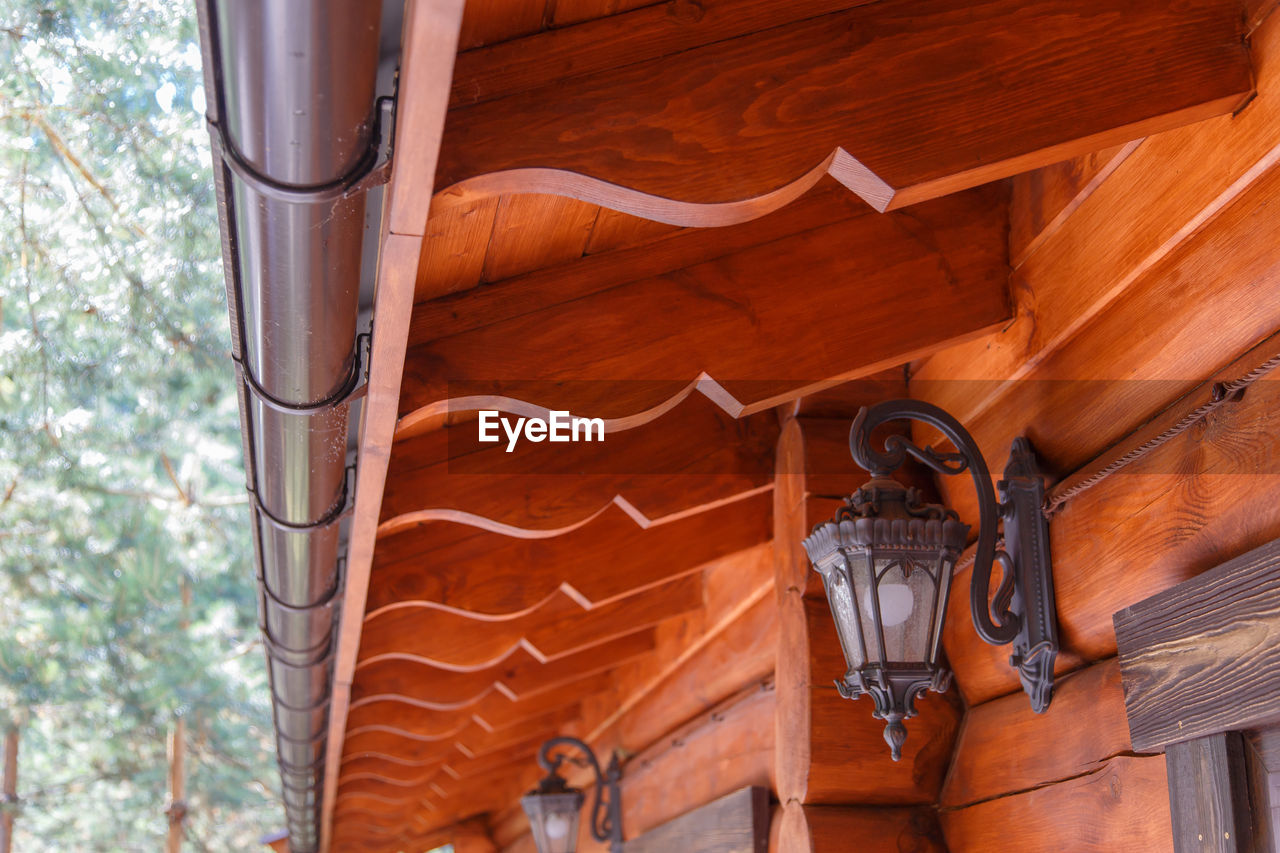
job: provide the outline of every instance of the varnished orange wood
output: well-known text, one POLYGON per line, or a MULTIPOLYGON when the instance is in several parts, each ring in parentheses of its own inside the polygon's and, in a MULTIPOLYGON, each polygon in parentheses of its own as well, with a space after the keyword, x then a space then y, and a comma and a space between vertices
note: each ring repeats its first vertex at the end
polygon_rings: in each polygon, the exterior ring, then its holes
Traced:
MULTIPOLYGON (((971 427, 986 413, 993 423, 1021 405, 1011 397, 1030 380, 1139 379, 1194 380, 1232 357, 1265 333, 1249 314, 1256 298, 1263 313, 1274 310, 1274 288, 1267 287, 1266 262, 1247 250, 1254 241, 1249 225, 1219 229, 1217 218, 1263 216, 1274 188, 1259 198, 1253 189, 1280 164, 1280 141, 1273 130, 1280 119, 1280 18, 1273 16, 1254 34, 1252 45, 1258 68, 1258 96, 1239 114, 1147 138, 1073 214, 1023 262, 1014 277, 1015 321, 996 334, 930 357, 912 377, 912 393, 941 405, 971 427), (1231 284, 1241 289, 1227 298, 1211 297, 1193 277, 1208 275, 1212 284, 1231 284), (1218 269, 1223 262, 1240 264, 1243 281, 1218 269), (1079 338, 1075 353, 1056 363, 1050 359, 1079 338), (1198 299, 1214 299, 1211 310, 1195 310, 1198 299), (1185 315, 1169 312, 1170 305, 1193 306, 1185 315), (1216 343, 1224 332, 1233 338, 1226 346, 1216 343), (1135 333, 1146 340, 1126 346, 1135 333), (1095 350, 1110 335, 1104 354, 1095 350)), ((1069 422, 1056 411, 1042 430, 1044 438, 1079 437, 1097 428, 1123 431, 1177 394, 1166 390, 1165 398, 1117 408, 1112 400, 1067 403, 1069 422), (1060 429, 1080 422, 1082 434, 1060 429)), ((980 443, 1001 459, 1007 450, 1000 437, 981 438, 980 443)), ((967 489, 954 489, 955 504, 966 511, 973 506, 967 489)), ((1075 459, 1077 464, 1106 445, 1106 435, 1094 447, 1075 459)), ((1073 464, 1063 453, 1057 473, 1069 473, 1073 464)), ((1009 427, 1023 427, 1025 414, 1009 427)))
POLYGON ((654 629, 647 628, 544 664, 521 647, 491 667, 473 671, 453 671, 410 660, 383 660, 358 667, 352 690, 352 709, 382 698, 399 698, 429 710, 445 711, 474 706, 495 693, 515 700, 555 689, 568 682, 614 668, 637 656, 653 651, 655 644, 654 629))
POLYGON ((463 512, 479 526, 488 521, 525 530, 556 530, 582 523, 614 502, 639 516, 634 523, 642 526, 767 487, 772 479, 768 458, 777 435, 777 419, 768 412, 737 420, 701 394, 693 394, 661 418, 637 428, 607 435, 603 441, 552 444, 521 442, 509 453, 506 442, 479 443, 477 423, 471 420, 395 443, 382 509, 384 535, 397 526, 431 518, 452 518, 463 512))
POLYGON ((584 253, 598 213, 597 207, 569 198, 551 195, 506 195, 500 201, 493 223, 493 229, 483 267, 482 280, 491 282, 508 278, 558 263, 579 258, 584 253))
POLYGON ((428 218, 416 279, 414 295, 416 302, 475 287, 480 282, 499 203, 499 197, 487 197, 453 207, 428 218))
POLYGON ((1065 849, 1082 853, 1108 853, 1119 850, 1173 851, 1166 773, 1163 756, 1143 757, 1119 756, 1078 777, 956 810, 941 810, 940 818, 947 847, 954 852, 1003 849, 1008 845, 1011 832, 1016 832, 1018 850, 1027 853, 1059 853, 1065 849))
POLYGON ((625 509, 611 504, 598 516, 570 532, 548 538, 519 538, 437 521, 382 539, 375 563, 368 606, 371 613, 402 600, 429 602, 469 614, 507 618, 525 613, 557 595, 567 596, 584 608, 593 608, 700 569, 702 564, 769 539, 770 498, 767 491, 753 493, 705 511, 642 529, 625 509))
MULTIPOLYGON (((511 408, 494 394, 591 417, 645 419, 686 392, 704 372, 718 383, 707 392, 734 414, 747 414, 846 379, 877 372, 981 331, 1006 318, 1005 196, 1002 187, 989 187, 940 200, 889 216, 859 216, 655 278, 615 278, 612 288, 568 301, 550 287, 522 314, 445 337, 418 340, 407 357, 402 413, 418 418, 445 415, 451 397, 483 395, 483 408, 511 408), (804 287, 780 287, 801 270, 804 287), (900 304, 928 305, 929 309, 903 314, 900 304)), ((477 408, 478 399, 454 403, 454 408, 477 408)))
MULTIPOLYGON (((1068 669, 1082 660, 1100 660, 1116 654, 1112 613, 1280 536, 1280 448, 1273 425, 1280 416, 1280 382, 1261 380, 1239 400, 1070 501, 1051 522, 1050 531, 1060 634, 1068 669)), ((1000 652, 982 643, 971 628, 966 589, 958 576, 943 642, 967 701, 975 704, 1018 689, 1016 676, 1000 652)), ((1170 427, 1191 409, 1210 398, 1214 377, 1114 450, 1117 455, 1170 427)), ((1272 337, 1219 375, 1224 378, 1237 376, 1280 350, 1280 338, 1272 337)), ((1108 457, 1087 467, 1096 470, 1108 457)))
POLYGON ((1131 751, 1119 667, 1114 657, 1075 672, 1059 680, 1048 712, 1036 715, 1020 691, 968 709, 939 803, 946 808, 957 808, 1066 779, 1098 768, 1111 758, 1131 751))
POLYGON ((1137 140, 1015 176, 1011 181, 1010 246, 1011 265, 1016 268, 1041 242, 1055 232, 1093 191, 1098 188, 1142 141, 1137 140))
MULTIPOLYGON (((1272 211, 1280 196, 1280 169, 1270 168, 1206 224, 1155 263, 1132 276, 1101 312, 1067 339, 1038 355, 1038 363, 1017 382, 948 382, 917 376, 912 383, 913 393, 946 405, 953 401, 963 408, 958 412, 991 460, 1003 458, 1015 434, 1029 434, 1050 473, 1067 474, 1195 386, 1206 372, 1217 369, 1280 326, 1280 293, 1277 289, 1273 244, 1280 239, 1280 227, 1272 211), (1000 405, 967 415, 964 411, 994 394, 1000 405)), ((1036 312, 1057 310, 1052 301, 1080 288, 1076 277, 1037 277, 1030 284, 1044 304, 1036 312)), ((943 484, 954 493, 954 505, 972 519, 972 491, 967 485, 943 484)), ((1094 269, 1096 247, 1079 244, 1074 257, 1081 271, 1094 269)), ((1105 228, 1115 232, 1118 218, 1109 220, 1105 228)), ((1046 314, 1045 323, 1054 324, 1054 315, 1046 314)), ((1022 269, 1034 267, 1035 255, 1022 269)), ((1142 157, 1142 146, 1132 157, 1142 157)))
MULTIPOLYGON (((1233 110, 1252 89, 1239 9, 1211 0, 1180 4, 1103 0, 1081 4, 1046 0, 1029 6, 1014 0, 962 3, 952 0, 884 0, 582 77, 559 79, 554 67, 531 71, 540 88, 450 111, 441 157, 437 204, 498 192, 556 192, 654 218, 702 225, 723 224, 727 210, 706 205, 739 205, 730 215, 739 221, 778 204, 760 200, 781 189, 809 184, 827 170, 880 210, 900 207, 1233 110)), ((458 90, 471 91, 465 71, 456 76, 458 90)))
POLYGON ((360 661, 369 661, 386 656, 422 659, 443 667, 461 670, 488 668, 521 645, 538 659, 552 659, 640 630, 664 619, 702 606, 702 577, 688 574, 662 585, 587 611, 580 604, 559 592, 544 605, 518 618, 494 622, 483 622, 470 617, 416 603, 408 603, 367 616, 361 646, 360 661))

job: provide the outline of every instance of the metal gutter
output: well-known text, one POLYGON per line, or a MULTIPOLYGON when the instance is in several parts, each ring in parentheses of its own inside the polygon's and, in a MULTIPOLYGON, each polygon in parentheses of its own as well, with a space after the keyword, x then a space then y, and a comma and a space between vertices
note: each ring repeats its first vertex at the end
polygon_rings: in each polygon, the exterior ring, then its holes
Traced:
MULTIPOLYGON (((380 0, 198 0, 228 300, 260 595, 260 619, 267 656, 287 830, 292 853, 314 853, 318 848, 328 724, 352 476, 352 416, 363 390, 368 335, 361 330, 362 274, 369 281, 377 239, 364 240, 367 212, 376 217, 381 204, 366 205, 368 191, 387 177, 388 163, 378 164, 382 99, 377 98, 384 21, 380 0)), ((399 20, 396 14, 393 50, 398 54, 399 20)))

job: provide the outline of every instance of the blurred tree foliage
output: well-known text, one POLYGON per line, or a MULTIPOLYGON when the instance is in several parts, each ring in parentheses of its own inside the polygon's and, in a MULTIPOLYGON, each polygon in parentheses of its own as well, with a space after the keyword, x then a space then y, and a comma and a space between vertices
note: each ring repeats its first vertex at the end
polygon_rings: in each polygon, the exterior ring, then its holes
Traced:
POLYGON ((19 816, 14 851, 158 851, 166 830, 166 734, 177 714, 188 719, 188 848, 220 851, 257 849, 258 835, 281 825, 264 660, 257 637, 253 574, 214 194, 210 166, 194 5, 187 0, 12 0, 0 5, 0 239, 0 707, 0 725, 21 725, 19 816), (182 584, 191 587, 190 626, 183 628, 182 584))

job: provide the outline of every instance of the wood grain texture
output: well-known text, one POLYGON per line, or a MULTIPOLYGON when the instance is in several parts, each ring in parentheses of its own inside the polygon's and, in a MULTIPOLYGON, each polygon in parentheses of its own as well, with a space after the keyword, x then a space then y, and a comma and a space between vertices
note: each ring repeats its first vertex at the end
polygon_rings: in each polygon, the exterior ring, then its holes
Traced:
POLYGON ((1010 246, 1011 265, 1015 268, 1045 239, 1056 231, 1091 193, 1101 185, 1138 146, 1142 140, 1137 140, 1015 176, 1011 179, 1010 246))
POLYGON ((447 670, 417 662, 401 660, 384 660, 357 667, 351 695, 353 709, 381 698, 397 697, 423 708, 433 710, 453 710, 474 705, 496 692, 513 699, 532 696, 558 687, 570 681, 603 672, 621 665, 633 657, 653 651, 655 647, 654 629, 648 628, 546 663, 538 660, 522 647, 490 668, 462 672, 447 670))
POLYGON ((515 619, 486 623, 467 616, 418 603, 408 603, 367 616, 360 649, 360 662, 390 657, 424 660, 446 668, 461 670, 487 668, 522 646, 540 660, 549 660, 625 635, 702 606, 702 578, 698 575, 686 575, 664 584, 591 610, 585 610, 578 602, 559 592, 544 605, 515 619))
MULTIPOLYGON (((776 206, 769 194, 805 188, 827 171, 879 210, 898 208, 1233 110, 1250 94, 1252 82, 1239 11, 1207 0, 1182 4, 1097 0, 1087 5, 1046 0, 1031 5, 1005 0, 983 2, 885 0, 597 73, 557 80, 554 69, 532 71, 543 87, 451 110, 441 155, 437 204, 493 193, 553 192, 666 221, 707 226, 747 218, 776 206)), ((475 90, 463 71, 457 76, 460 91, 475 90)))
POLYGON ((1134 749, 1145 751, 1223 731, 1261 726, 1280 719, 1280 541, 1274 541, 1116 613, 1115 628, 1125 686, 1125 698, 1134 749))
POLYGON ((581 257, 585 251, 599 208, 573 199, 550 195, 504 195, 498 205, 488 249, 483 265, 482 280, 488 282, 497 281, 581 257))
POLYGON ((382 508, 382 535, 413 522, 464 518, 480 527, 487 521, 524 530, 558 530, 581 524, 614 502, 636 515, 639 527, 714 505, 769 486, 772 469, 770 458, 777 435, 777 419, 769 411, 738 420, 701 394, 692 394, 661 418, 631 430, 607 435, 603 441, 552 444, 521 442, 509 453, 505 442, 479 443, 477 421, 469 421, 398 441, 394 446, 382 508))
POLYGON ((1004 188, 992 186, 884 217, 860 216, 653 278, 623 276, 608 289, 577 298, 544 291, 542 303, 515 316, 445 337, 417 341, 407 358, 401 413, 416 417, 478 407, 512 409, 501 397, 611 420, 661 412, 705 375, 714 380, 715 400, 736 415, 745 415, 850 378, 873 373, 984 330, 1006 318, 1004 188), (804 288, 779 288, 798 268, 806 271, 804 288), (896 300, 930 305, 930 310, 903 315, 896 300), (834 306, 855 304, 859 309, 829 322, 834 306), (801 339, 821 345, 796 347, 801 339))
POLYGON ((556 596, 567 596, 587 610, 699 570, 704 564, 768 540, 771 500, 767 490, 741 496, 706 510, 642 529, 625 509, 612 504, 582 526, 549 538, 522 538, 444 522, 428 523, 381 540, 372 576, 369 613, 407 601, 426 602, 480 618, 516 618, 556 596))
POLYGON ((1021 691, 970 708, 966 714, 939 803, 945 808, 956 808, 1061 781, 1099 768, 1113 757, 1131 751, 1118 663, 1114 658, 1074 672, 1057 682, 1052 704, 1044 714, 1035 714, 1021 691))
MULTIPOLYGON (((1085 368, 1078 357, 1050 373, 1038 369, 1043 362, 1097 318, 1106 315, 1116 299, 1227 208, 1280 160, 1280 141, 1274 132, 1280 117, 1280 19, 1272 15, 1251 41, 1257 72, 1257 96, 1237 116, 1223 117, 1149 137, 1021 264, 1014 277, 1015 320, 997 334, 956 347, 929 359, 912 374, 913 388, 972 427, 983 413, 1014 410, 1006 397, 1030 377, 1048 380, 1194 378, 1203 374, 1203 367, 1188 371, 1140 372, 1128 370, 1127 357, 1143 358, 1147 348, 1131 347, 1124 362, 1102 362, 1105 373, 1085 368)), ((1158 318, 1190 278, 1156 282, 1165 292, 1145 307, 1146 317, 1133 327, 1139 334, 1160 324, 1158 318)), ((1236 237, 1230 254, 1215 256, 1215 264, 1228 260, 1251 242, 1252 237, 1236 237)), ((994 438, 979 443, 1002 458, 1007 448, 994 438)), ((1124 332, 1125 341, 1136 315, 1126 310, 1124 332)), ((1216 325, 1211 339, 1232 328, 1230 321, 1216 325)), ((1163 343, 1153 343, 1152 353, 1177 352, 1163 343)), ((1073 417, 1102 409, 1077 405, 1073 417)), ((1235 278, 1219 276, 1215 266, 1212 280, 1222 284, 1235 278)), ((972 500, 957 490, 956 499, 967 507, 972 500)), ((1124 344, 1113 340, 1108 350, 1124 344)))
MULTIPOLYGON (((1118 610, 1280 536, 1280 511, 1274 502, 1280 493, 1280 451, 1273 425, 1280 414, 1280 383, 1265 379, 1255 385, 1238 401, 1075 498, 1051 521, 1050 532, 1062 651, 1059 671, 1116 655, 1116 641, 1111 616, 1118 610), (1115 520, 1100 528, 1098 518, 1115 520)), ((973 630, 967 599, 967 577, 956 576, 943 642, 966 700, 973 705, 1019 689, 1002 649, 985 645, 973 630)), ((1211 398, 1213 381, 1239 376, 1280 350, 1280 338, 1266 340, 1081 471, 1081 478, 1173 425, 1190 410, 1211 398)))
MULTIPOLYGON (((1000 405, 964 420, 990 460, 1003 459, 1015 434, 1028 434, 1049 471, 1070 472, 1196 386, 1209 371, 1216 370, 1280 327, 1280 257, 1273 248, 1280 237, 1274 206, 1280 199, 1280 170, 1272 169, 1249 187, 1211 221, 1127 285, 1106 308, 1040 361, 1036 368, 1014 383, 913 379, 913 392, 945 405, 955 397, 962 407, 999 389, 1000 405)), ((973 520, 973 493, 967 484, 945 483, 962 515, 973 520)), ((1080 289, 1078 278, 1040 281, 1045 290, 1080 289)), ((1080 274, 1088 275, 1091 263, 1082 245, 1080 274)), ((1114 231, 1119 220, 1111 220, 1106 227, 1114 231)))
POLYGON ((942 839, 936 812, 930 807, 904 808, 869 808, 803 805, 794 802, 779 807, 773 821, 769 853, 844 853, 854 844, 860 853, 942 853, 947 849, 942 839))
POLYGON ((456 206, 430 217, 427 221, 414 289, 414 301, 418 302, 471 288, 480 283, 499 202, 499 197, 489 197, 456 206))
POLYGON ((1175 852, 1182 853, 1201 851, 1216 853, 1230 853, 1255 850, 1248 786, 1248 775, 1243 740, 1239 732, 1223 732, 1169 745, 1165 752, 1175 852))
POLYGON ((1280 833, 1280 763, 1276 748, 1280 743, 1276 727, 1244 733, 1244 747, 1248 776, 1249 797, 1254 834, 1254 844, 1259 850, 1274 853, 1277 849, 1277 838, 1280 833))
POLYGON ((1165 762, 1161 757, 1139 757, 1119 756, 1094 771, 1065 781, 956 810, 942 810, 940 819, 948 850, 958 853, 1006 849, 1014 837, 1020 853, 1111 853, 1118 850, 1173 851, 1165 762))
POLYGON ((653 828, 625 843, 624 853, 667 853, 676 849, 688 853, 767 853, 770 818, 769 789, 757 785, 733 792, 653 828))

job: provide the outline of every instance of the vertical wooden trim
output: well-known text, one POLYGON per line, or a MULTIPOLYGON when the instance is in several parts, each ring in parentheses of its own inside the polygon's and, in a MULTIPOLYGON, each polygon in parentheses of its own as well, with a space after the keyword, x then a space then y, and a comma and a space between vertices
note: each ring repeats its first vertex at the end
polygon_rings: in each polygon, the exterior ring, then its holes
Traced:
POLYGON ((399 400, 418 265, 420 261, 462 17, 463 0, 407 0, 392 174, 384 199, 383 222, 374 303, 374 329, 367 396, 362 409, 356 494, 347 558, 347 570, 331 697, 321 824, 321 852, 330 853, 338 776, 350 703, 350 690, 360 641, 377 525, 399 408, 399 400))
MULTIPOLYGON (((10 723, 5 732, 4 745, 4 759, 1 802, 5 804, 17 804, 17 794, 19 730, 15 723, 10 723)), ((0 853, 11 853, 15 819, 12 813, 5 811, 0 819, 0 853)))
POLYGON ((1248 789, 1248 776, 1242 736, 1237 732, 1225 732, 1170 745, 1165 751, 1175 851, 1179 853, 1229 853, 1253 851, 1252 819, 1248 789))
POLYGON ((809 643, 806 612, 803 597, 809 567, 800 543, 807 534, 804 436, 798 422, 792 417, 784 423, 778 443, 775 464, 774 507, 774 552, 775 588, 779 610, 779 640, 775 667, 777 691, 775 718, 775 783, 778 799, 784 805, 792 801, 802 804, 807 798, 811 748, 810 681, 809 643))

